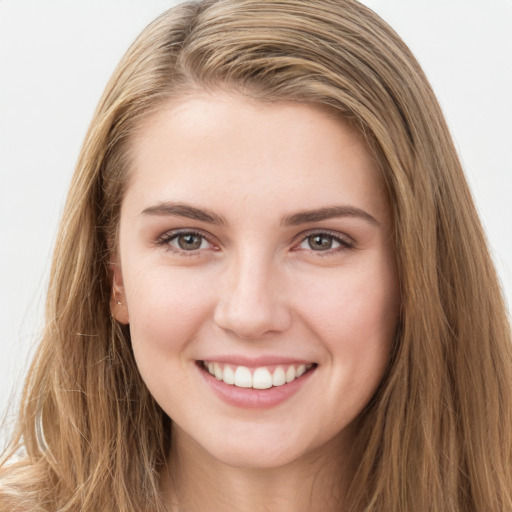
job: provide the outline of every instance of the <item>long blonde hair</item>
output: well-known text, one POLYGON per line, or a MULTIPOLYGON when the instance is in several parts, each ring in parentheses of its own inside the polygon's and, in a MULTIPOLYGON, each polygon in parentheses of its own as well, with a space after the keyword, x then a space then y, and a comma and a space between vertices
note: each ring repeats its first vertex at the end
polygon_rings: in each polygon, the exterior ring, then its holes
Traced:
POLYGON ((157 478, 169 451, 171 421, 153 400, 139 376, 131 351, 129 330, 111 319, 111 255, 115 248, 119 212, 129 172, 131 139, 142 119, 154 112, 165 101, 204 89, 227 86, 263 101, 296 101, 313 103, 338 114, 362 131, 379 163, 393 212, 402 306, 398 332, 388 370, 376 394, 360 416, 354 455, 356 471, 350 486, 348 510, 360 512, 395 511, 477 512, 512 511, 512 343, 505 307, 480 222, 440 108, 419 65, 401 39, 372 11, 353 0, 209 0, 186 3, 166 12, 145 29, 125 55, 107 87, 91 123, 72 182, 55 250, 46 308, 46 330, 26 381, 17 429, 0 471, 0 509, 16 511, 161 511, 157 478))

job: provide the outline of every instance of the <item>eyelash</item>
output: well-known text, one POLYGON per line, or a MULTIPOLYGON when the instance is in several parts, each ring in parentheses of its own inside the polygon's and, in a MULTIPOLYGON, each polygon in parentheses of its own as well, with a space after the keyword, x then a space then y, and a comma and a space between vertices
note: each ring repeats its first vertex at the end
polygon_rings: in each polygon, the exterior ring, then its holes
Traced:
MULTIPOLYGON (((354 248, 355 244, 352 240, 347 237, 345 237, 336 232, 313 230, 300 235, 300 246, 310 238, 315 236, 329 238, 333 242, 338 242, 339 247, 323 250, 319 250, 315 251, 313 248, 305 249, 315 254, 315 256, 322 257, 330 256, 331 255, 344 252, 354 248)), ((300 247, 294 250, 301 250, 300 247)))
MULTIPOLYGON (((325 231, 312 231, 300 234, 300 243, 294 247, 295 251, 305 250, 309 251, 319 257, 325 257, 336 253, 340 253, 354 248, 355 243, 336 232, 325 231), (313 236, 329 238, 333 242, 337 242, 339 246, 332 249, 322 250, 315 250, 310 247, 309 249, 300 249, 300 246, 313 236)), ((165 233, 156 240, 156 245, 161 246, 166 246, 167 250, 175 253, 180 256, 196 256, 200 254, 201 248, 194 250, 186 250, 171 246, 171 242, 183 235, 188 235, 200 237, 204 241, 211 245, 214 245, 205 234, 197 230, 179 230, 165 233)))
POLYGON ((159 246, 166 246, 167 250, 174 252, 180 256, 197 256, 202 249, 201 248, 194 250, 186 250, 174 247, 170 244, 180 236, 185 235, 197 236, 211 245, 214 245, 205 234, 199 231, 195 230, 185 230, 171 231, 165 233, 157 239, 156 244, 159 246))

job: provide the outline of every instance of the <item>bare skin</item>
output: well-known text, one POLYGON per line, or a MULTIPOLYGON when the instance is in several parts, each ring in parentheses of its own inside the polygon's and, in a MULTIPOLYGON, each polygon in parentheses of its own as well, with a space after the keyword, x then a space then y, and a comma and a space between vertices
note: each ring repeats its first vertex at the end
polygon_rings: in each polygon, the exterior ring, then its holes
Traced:
POLYGON ((203 452, 201 447, 192 441, 187 443, 183 447, 176 445, 169 460, 171 465, 162 475, 162 492, 169 512, 200 512, 206 510, 248 512, 310 512, 316 510, 321 502, 323 512, 343 512, 342 504, 346 493, 347 476, 351 473, 346 455, 350 448, 342 445, 337 438, 327 445, 322 453, 311 453, 298 464, 293 462, 284 467, 264 469, 241 468, 226 466, 203 452))

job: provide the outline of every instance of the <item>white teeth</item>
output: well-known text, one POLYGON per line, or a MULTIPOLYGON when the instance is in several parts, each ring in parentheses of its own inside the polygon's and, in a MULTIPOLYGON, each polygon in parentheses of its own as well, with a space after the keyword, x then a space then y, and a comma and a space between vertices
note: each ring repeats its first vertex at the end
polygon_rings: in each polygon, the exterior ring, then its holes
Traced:
POLYGON ((267 389, 272 387, 272 376, 269 371, 265 368, 258 368, 254 371, 253 378, 253 382, 252 387, 256 389, 267 389))
POLYGON ((234 385, 235 383, 235 373, 231 367, 227 365, 224 367, 224 371, 223 380, 226 384, 234 385))
POLYGON ((278 366, 275 370, 272 377, 272 385, 275 386, 280 386, 286 383, 286 378, 284 370, 281 366, 278 366))
POLYGON ((218 380, 222 380, 223 378, 223 372, 222 368, 218 363, 214 363, 214 374, 215 376, 218 380))
POLYGON ((240 387, 248 388, 252 387, 252 376, 250 370, 246 367, 242 366, 238 366, 235 372, 234 378, 235 382, 234 381, 235 386, 240 387))
POLYGON ((302 376, 303 374, 314 366, 313 364, 302 364, 297 366, 291 365, 285 371, 283 366, 277 366, 272 374, 267 367, 257 367, 252 374, 250 369, 244 366, 239 366, 234 370, 231 366, 215 362, 209 362, 205 361, 203 365, 208 371, 213 376, 227 384, 245 388, 263 389, 267 389, 284 385, 285 383, 289 383, 302 376))
POLYGON ((296 377, 296 371, 294 366, 290 366, 286 372, 286 382, 288 383, 293 381, 296 377))

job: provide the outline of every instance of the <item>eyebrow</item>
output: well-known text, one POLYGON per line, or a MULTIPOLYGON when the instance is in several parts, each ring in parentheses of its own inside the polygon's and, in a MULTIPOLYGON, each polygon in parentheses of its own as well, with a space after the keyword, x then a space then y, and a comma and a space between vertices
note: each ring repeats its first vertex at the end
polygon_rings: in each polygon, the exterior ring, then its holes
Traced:
MULTIPOLYGON (((372 215, 365 211, 356 207, 350 206, 332 206, 318 209, 301 211, 294 214, 288 215, 282 218, 281 225, 288 226, 293 226, 325 220, 332 218, 347 217, 351 217, 363 219, 373 225, 380 226, 380 223, 372 215)), ((140 215, 165 216, 177 216, 191 219, 216 225, 226 226, 228 223, 224 217, 213 212, 207 209, 195 207, 184 203, 162 202, 144 209, 140 215)))
POLYGON ((352 206, 333 206, 312 210, 308 210, 283 217, 281 224, 287 226, 293 226, 325 220, 333 218, 346 217, 360 218, 376 226, 380 226, 380 224, 375 217, 363 210, 352 206))
POLYGON ((141 212, 141 215, 166 216, 178 216, 212 224, 226 226, 227 222, 225 218, 209 210, 181 203, 164 202, 148 207, 141 212))

